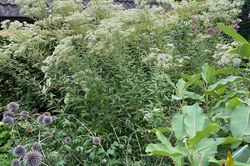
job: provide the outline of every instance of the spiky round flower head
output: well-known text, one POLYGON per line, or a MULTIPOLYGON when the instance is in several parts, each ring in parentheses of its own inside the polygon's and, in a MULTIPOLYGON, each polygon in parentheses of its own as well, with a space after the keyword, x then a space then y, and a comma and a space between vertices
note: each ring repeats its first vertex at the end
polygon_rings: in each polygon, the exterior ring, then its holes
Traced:
POLYGON ((15 155, 20 156, 24 156, 26 153, 26 148, 20 145, 19 144, 16 148, 15 146, 14 153, 15 155))
POLYGON ((41 144, 37 142, 35 142, 34 144, 33 142, 32 149, 34 151, 41 151, 41 144))
POLYGON ((5 113, 4 111, 3 117, 10 116, 8 117, 15 118, 15 113, 10 111, 6 111, 5 113))
POLYGON ((30 113, 26 111, 22 111, 20 114, 20 116, 23 120, 24 119, 28 118, 29 114, 30 113))
POLYGON ((11 103, 7 104, 6 109, 9 111, 15 112, 16 111, 19 109, 19 104, 16 102, 9 102, 11 103))
POLYGON ((23 159, 23 164, 26 166, 39 166, 41 163, 43 159, 43 157, 41 153, 37 151, 31 151, 27 153, 26 154, 23 159))
POLYGON ((125 125, 126 127, 130 127, 131 125, 131 120, 130 119, 126 119, 125 121, 125 125))
POLYGON ((44 115, 39 115, 37 118, 37 122, 40 124, 43 124, 44 115))
POLYGON ((95 136, 93 136, 92 139, 92 143, 96 145, 99 145, 101 143, 101 139, 99 137, 95 136))
POLYGON ((73 140, 69 137, 67 137, 64 139, 65 143, 70 144, 72 141, 73 140))
POLYGON ((51 116, 51 113, 49 112, 44 112, 43 115, 46 116, 51 116))
POLYGON ((53 137, 53 134, 50 132, 44 132, 42 135, 44 136, 42 137, 51 138, 53 137))
POLYGON ((43 124, 49 125, 53 123, 53 118, 50 116, 44 116, 43 120, 43 124))
POLYGON ((7 117, 3 117, 2 122, 3 122, 9 125, 13 125, 14 123, 14 119, 12 117, 6 116, 7 117))
POLYGON ((21 161, 18 159, 14 159, 13 161, 12 159, 12 163, 11 166, 21 166, 21 161))

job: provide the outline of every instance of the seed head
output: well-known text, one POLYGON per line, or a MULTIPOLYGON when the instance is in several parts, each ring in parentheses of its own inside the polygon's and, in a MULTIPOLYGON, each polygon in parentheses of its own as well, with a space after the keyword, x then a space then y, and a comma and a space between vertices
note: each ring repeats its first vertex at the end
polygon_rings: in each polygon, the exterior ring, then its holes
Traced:
POLYGON ((5 113, 4 111, 3 117, 10 116, 8 117, 15 118, 15 113, 10 111, 6 111, 5 113))
POLYGON ((53 118, 50 116, 44 116, 43 120, 43 124, 49 125, 53 123, 53 118))
POLYGON ((23 146, 17 145, 19 146, 15 147, 14 152, 15 155, 20 156, 24 156, 26 154, 26 150, 23 146))
POLYGON ((64 139, 65 143, 70 144, 72 141, 73 140, 69 137, 67 137, 64 139))
POLYGON ((40 124, 43 124, 44 115, 39 115, 37 118, 37 122, 40 124))
POLYGON ((16 102, 9 102, 11 103, 7 104, 6 109, 9 111, 16 112, 19 108, 19 104, 16 102))
POLYGON ((32 149, 34 151, 41 151, 41 144, 37 142, 35 142, 34 144, 33 142, 32 149))
POLYGON ((29 114, 30 113, 26 111, 22 111, 20 114, 20 116, 23 120, 24 119, 28 118, 29 114))
POLYGON ((41 163, 43 159, 43 157, 41 153, 37 151, 31 151, 29 152, 24 156, 23 161, 24 165, 27 166, 39 166, 41 163))
POLYGON ((96 136, 93 136, 92 139, 92 143, 96 145, 99 145, 101 142, 100 138, 96 136))
POLYGON ((53 137, 53 134, 50 132, 44 132, 42 135, 44 136, 42 137, 51 138, 53 137))
POLYGON ((12 159, 12 163, 11 166, 21 166, 21 161, 18 159, 14 159, 13 161, 12 159))
POLYGON ((4 117, 3 116, 2 122, 3 122, 9 125, 13 125, 14 123, 14 119, 12 117, 8 116, 4 117))
POLYGON ((51 116, 51 113, 49 112, 44 112, 43 115, 46 116, 51 116))

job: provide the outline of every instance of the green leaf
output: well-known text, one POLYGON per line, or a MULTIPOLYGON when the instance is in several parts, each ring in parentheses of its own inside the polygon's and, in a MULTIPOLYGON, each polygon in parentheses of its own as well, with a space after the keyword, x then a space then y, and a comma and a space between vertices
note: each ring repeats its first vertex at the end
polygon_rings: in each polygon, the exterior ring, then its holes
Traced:
POLYGON ((151 154, 152 155, 167 156, 179 156, 183 155, 183 152, 179 150, 178 149, 171 146, 166 145, 162 143, 158 144, 149 144, 146 149, 146 152, 151 154))
POLYGON ((194 149, 195 151, 195 153, 201 152, 202 151, 212 149, 210 148, 216 147, 221 144, 225 141, 225 138, 215 138, 217 139, 211 138, 206 138, 202 139, 199 143, 196 144, 194 149))
POLYGON ((218 147, 214 146, 208 149, 206 149, 197 153, 194 153, 193 156, 194 165, 197 166, 208 166, 209 164, 209 158, 214 157, 217 152, 217 148, 218 147))
POLYGON ((241 72, 245 70, 243 69, 237 69, 231 68, 233 69, 218 69, 216 72, 216 74, 227 74, 241 72))
POLYGON ((202 70, 201 74, 202 78, 207 84, 213 81, 215 77, 216 73, 216 72, 214 67, 208 67, 210 66, 206 63, 202 66, 202 70))
POLYGON ((203 129, 202 131, 198 131, 195 136, 195 137, 189 140, 189 145, 192 146, 196 145, 198 142, 204 138, 205 138, 211 135, 211 133, 219 130, 219 126, 215 123, 212 123, 208 125, 207 128, 203 129))
POLYGON ((245 135, 250 135, 250 107, 248 106, 243 106, 243 105, 235 108, 231 115, 230 128, 233 135, 235 137, 239 138, 245 135))
POLYGON ((236 82, 242 80, 242 77, 236 76, 230 76, 224 79, 222 79, 217 82, 213 84, 208 87, 207 91, 213 91, 217 89, 221 88, 230 84, 234 82, 236 82))
POLYGON ((202 111, 202 110, 197 103, 191 106, 185 106, 183 109, 183 111, 185 115, 184 121, 186 132, 190 138, 193 138, 196 134, 197 131, 201 131, 203 128, 205 120, 205 116, 202 111))
POLYGON ((248 43, 248 41, 243 37, 239 34, 237 32, 233 27, 226 26, 222 23, 218 23, 218 25, 217 25, 220 30, 222 30, 222 31, 236 40, 243 43, 248 43))
POLYGON ((177 91, 177 95, 180 97, 182 97, 184 92, 185 92, 186 88, 185 87, 186 83, 183 79, 179 79, 176 85, 177 91))
POLYGON ((169 141, 161 132, 157 131, 156 134, 156 135, 158 139, 161 143, 159 144, 149 144, 146 149, 146 152, 151 154, 152 155, 170 156, 179 156, 183 154, 184 153, 177 148, 173 147, 172 147, 171 143, 169 141))
POLYGON ((223 96, 219 99, 214 107, 214 109, 215 109, 222 105, 223 104, 224 104, 229 100, 233 98, 237 97, 246 93, 245 91, 232 91, 223 96))
POLYGON ((241 56, 246 56, 244 57, 250 58, 250 44, 249 43, 245 43, 239 46, 239 52, 241 56))
POLYGON ((166 127, 166 128, 157 129, 155 128, 150 131, 153 133, 157 133, 158 131, 162 133, 165 133, 175 131, 173 129, 169 128, 166 127))
POLYGON ((226 106, 227 109, 231 109, 234 108, 239 105, 243 103, 243 102, 240 98, 236 97, 231 99, 230 99, 226 106))
POLYGON ((184 126, 184 116, 180 114, 175 114, 172 120, 172 127, 175 133, 176 138, 179 140, 181 140, 187 136, 184 126))
POLYGON ((187 99, 185 98, 190 98, 195 100, 199 100, 200 101, 205 102, 204 94, 203 96, 202 96, 198 94, 193 92, 186 91, 182 93, 184 93, 184 98, 187 99))
POLYGON ((233 157, 236 161, 239 157, 242 157, 243 155, 245 159, 246 157, 248 159, 244 162, 247 162, 249 160, 250 156, 249 152, 245 151, 248 149, 248 145, 246 145, 244 146, 239 148, 233 153, 233 157), (244 155, 248 154, 247 157, 244 156, 244 155), (245 154, 243 153, 246 152, 245 154))

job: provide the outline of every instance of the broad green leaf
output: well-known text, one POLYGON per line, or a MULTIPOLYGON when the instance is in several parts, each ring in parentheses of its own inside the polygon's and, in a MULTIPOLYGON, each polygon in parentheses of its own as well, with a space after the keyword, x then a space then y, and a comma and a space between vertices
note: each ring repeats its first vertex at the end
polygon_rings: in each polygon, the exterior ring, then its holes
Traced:
POLYGON ((210 66, 206 63, 202 66, 202 70, 201 74, 202 78, 207 84, 213 81, 215 77, 216 73, 216 72, 214 67, 208 67, 210 66))
POLYGON ((208 125, 207 128, 203 129, 202 131, 198 131, 195 136, 195 137, 189 140, 189 145, 192 146, 196 145, 198 142, 204 138, 205 138, 211 135, 211 133, 219 130, 219 126, 215 123, 212 123, 208 125))
POLYGON ((248 41, 243 37, 239 34, 237 32, 233 27, 227 26, 226 26, 222 23, 218 23, 218 25, 217 25, 220 30, 222 30, 222 31, 236 40, 243 43, 248 43, 248 41))
POLYGON ((199 143, 196 144, 194 149, 195 151, 195 153, 197 153, 201 151, 208 150, 214 147, 216 147, 224 142, 225 142, 226 139, 224 138, 215 138, 217 139, 211 138, 206 138, 202 139, 199 143))
POLYGON ((242 77, 236 76, 230 76, 224 79, 222 79, 215 83, 209 86, 207 91, 212 91, 228 85, 234 82, 236 82, 242 80, 242 77))
POLYGON ((244 57, 250 58, 250 44, 249 43, 245 43, 240 46, 239 47, 239 51, 241 56, 246 56, 244 57))
POLYGON ((186 91, 185 90, 184 95, 185 100, 186 98, 190 98, 195 100, 199 100, 200 101, 205 102, 204 94, 203 96, 202 96, 198 94, 193 92, 186 91))
POLYGON ((166 144, 161 143, 159 144, 149 144, 146 149, 146 152, 151 154, 152 155, 167 156, 179 156, 183 155, 183 152, 179 150, 178 149, 171 146, 166 145, 166 144))
POLYGON ((250 156, 249 152, 245 151, 248 149, 248 145, 246 145, 244 146, 239 148, 233 153, 233 157, 236 161, 240 156, 244 156, 244 152, 248 154, 247 156, 247 160, 244 162, 248 161, 248 160, 250 157, 250 156))
POLYGON ((174 115, 174 116, 172 120, 172 127, 174 131, 175 135, 178 140, 181 140, 187 136, 184 126, 184 116, 185 115, 178 114, 174 115))
POLYGON ((186 132, 190 138, 193 138, 196 134, 197 131, 201 131, 203 128, 205 120, 205 116, 202 111, 202 110, 196 102, 194 105, 190 106, 185 106, 183 109, 184 115, 185 113, 184 121, 186 132))
POLYGON ((235 108, 231 115, 230 128, 233 135, 235 137, 239 138, 245 135, 250 135, 250 107, 248 106, 243 106, 243 105, 235 108))
POLYGON ((198 153, 194 153, 193 156, 194 166, 208 166, 209 164, 209 158, 214 157, 217 152, 217 148, 218 147, 214 146, 210 148, 199 152, 198 153))
POLYGON ((158 131, 157 130, 156 135, 158 139, 161 143, 159 144, 149 144, 146 149, 147 154, 148 153, 151 153, 153 155, 172 156, 179 156, 183 154, 184 153, 177 148, 173 147, 172 147, 171 143, 169 141, 161 132, 158 131))

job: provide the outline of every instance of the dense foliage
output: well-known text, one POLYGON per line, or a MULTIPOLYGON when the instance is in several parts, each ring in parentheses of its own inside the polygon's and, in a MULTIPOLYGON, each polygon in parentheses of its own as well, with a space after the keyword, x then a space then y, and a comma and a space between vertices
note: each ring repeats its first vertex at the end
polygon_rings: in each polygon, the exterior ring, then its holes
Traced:
MULTIPOLYGON (((163 6, 149 8, 146 3, 138 3, 135 9, 126 10, 109 0, 90 1, 86 9, 77 0, 54 0, 49 8, 43 0, 17 1, 25 12, 36 21, 32 24, 4 21, 2 24, 0 62, 0 107, 5 111, 5 105, 11 101, 17 101, 21 108, 15 112, 14 123, 1 124, 0 133, 0 144, 11 148, 0 151, 0 158, 5 158, 9 162, 13 156, 6 152, 14 153, 17 146, 23 146, 28 151, 32 150, 35 143, 42 147, 39 152, 30 152, 20 157, 27 165, 30 156, 34 155, 38 158, 42 155, 44 159, 36 161, 49 165, 139 165, 170 165, 177 162, 181 165, 189 163, 197 165, 191 155, 185 155, 189 150, 184 152, 171 149, 174 155, 179 157, 183 155, 185 159, 172 161, 166 158, 148 156, 145 152, 147 145, 154 140, 150 129, 170 127, 167 134, 171 143, 183 145, 182 141, 186 136, 196 138, 196 131, 199 138, 192 142, 197 143, 201 140, 200 132, 204 127, 206 137, 211 140, 210 134, 222 128, 226 130, 220 137, 209 156, 201 162, 219 162, 215 159, 207 158, 215 155, 217 146, 228 143, 237 142, 242 133, 233 134, 232 140, 227 141, 230 134, 222 115, 217 112, 221 105, 232 102, 243 103, 233 97, 248 96, 248 86, 239 75, 225 77, 233 71, 219 68, 237 68, 243 64, 240 54, 230 54, 228 50, 236 47, 237 43, 220 32, 216 23, 220 22, 235 28, 241 20, 237 19, 243 4, 243 0, 223 0, 167 2, 171 4, 171 9, 163 6), (188 125, 193 120, 191 115, 179 111, 186 109, 198 114, 197 118, 201 121, 197 130, 188 125), (182 125, 174 122, 182 118, 186 122, 186 133, 180 133, 179 129, 182 125), (23 111, 30 113, 26 118, 22 118, 23 111), (227 86, 230 82, 229 90, 220 85, 227 86), (202 109, 209 110, 207 114, 203 113, 202 109), (243 92, 235 91, 239 86, 243 92), (214 109, 214 104, 219 103, 218 108, 214 109), (54 135, 48 137, 44 133, 54 135), (220 88, 220 94, 215 94, 220 88), (41 120, 45 115, 47 120, 41 120), (181 73, 185 73, 180 80, 181 73), (175 138, 171 133, 175 132, 175 138)), ((228 152, 241 147, 236 145, 221 152, 218 159, 224 159, 228 152)), ((162 133, 155 129, 158 137, 163 137, 162 133)), ((147 152, 154 152, 151 147, 147 152)), ((244 71, 233 69, 239 73, 244 71)), ((200 157, 198 153, 195 158, 200 157)), ((11 122, 5 118, 6 122, 11 122)))

